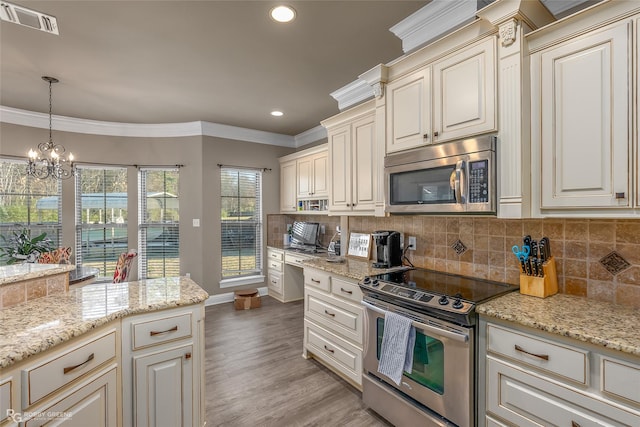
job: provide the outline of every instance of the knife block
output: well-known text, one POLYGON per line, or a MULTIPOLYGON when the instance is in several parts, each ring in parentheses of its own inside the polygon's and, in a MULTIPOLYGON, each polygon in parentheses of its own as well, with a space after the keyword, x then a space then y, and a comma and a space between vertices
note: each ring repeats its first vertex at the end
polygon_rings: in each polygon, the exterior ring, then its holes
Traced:
POLYGON ((522 273, 520 275, 520 293, 523 294, 543 298, 556 294, 558 291, 558 285, 555 260, 552 255, 542 266, 545 277, 529 276, 522 273))

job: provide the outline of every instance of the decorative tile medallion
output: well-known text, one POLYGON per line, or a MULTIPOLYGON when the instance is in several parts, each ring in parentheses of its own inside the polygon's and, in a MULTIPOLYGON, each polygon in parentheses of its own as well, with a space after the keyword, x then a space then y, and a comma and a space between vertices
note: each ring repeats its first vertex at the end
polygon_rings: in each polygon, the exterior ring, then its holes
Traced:
POLYGON ((613 276, 625 270, 631 266, 631 264, 615 251, 613 251, 608 254, 599 260, 599 261, 613 276))
POLYGON ((456 253, 459 256, 465 253, 468 249, 461 240, 456 240, 451 246, 451 247, 456 253))

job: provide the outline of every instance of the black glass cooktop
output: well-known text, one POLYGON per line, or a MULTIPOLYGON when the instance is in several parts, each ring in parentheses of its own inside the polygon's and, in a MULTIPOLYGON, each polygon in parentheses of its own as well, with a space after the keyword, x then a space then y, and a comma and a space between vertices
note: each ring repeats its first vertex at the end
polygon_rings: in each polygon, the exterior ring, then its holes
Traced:
POLYGON ((471 302, 476 303, 482 302, 503 294, 519 289, 519 286, 514 286, 504 283, 445 273, 424 269, 415 268, 415 269, 402 270, 370 276, 371 280, 376 279, 381 282, 391 283, 418 291, 458 298, 471 302))

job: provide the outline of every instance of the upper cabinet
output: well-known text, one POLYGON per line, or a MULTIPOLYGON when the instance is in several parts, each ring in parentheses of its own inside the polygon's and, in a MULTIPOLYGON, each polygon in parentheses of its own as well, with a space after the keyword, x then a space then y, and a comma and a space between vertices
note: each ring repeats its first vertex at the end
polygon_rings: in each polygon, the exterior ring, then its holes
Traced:
POLYGON ((386 152, 391 153, 417 147, 431 142, 431 67, 425 68, 389 83, 386 89, 387 125, 386 152))
POLYGON ((598 212, 628 210, 634 206, 633 179, 638 175, 632 168, 633 139, 638 137, 633 129, 634 91, 639 86, 634 76, 632 45, 633 24, 638 22, 638 17, 627 17, 611 24, 597 26, 595 22, 588 22, 594 29, 574 37, 567 37, 565 28, 559 26, 557 34, 543 34, 538 38, 534 37, 531 45, 535 52, 531 55, 532 85, 532 157, 535 163, 532 169, 532 183, 537 195, 532 201, 542 214, 555 214, 585 212, 597 216, 598 212), (539 42, 542 48, 535 50, 539 42), (554 35, 558 41, 553 43, 554 35))
POLYGON ((326 150, 322 152, 297 159, 297 195, 298 199, 316 198, 326 198, 328 194, 328 154, 326 150))
POLYGON ((433 116, 433 142, 442 142, 497 130, 496 109, 496 37, 489 37, 480 43, 433 64, 433 97, 434 101, 433 116))
POLYGON ((297 181, 296 177, 297 169, 296 159, 280 163, 280 180, 281 198, 280 209, 281 213, 289 213, 296 212, 298 207, 296 195, 297 193, 297 181))
POLYGON ((426 144, 442 142, 494 131, 497 129, 496 111, 496 54, 495 37, 488 37, 482 41, 448 56, 430 65, 390 82, 386 89, 387 123, 386 152, 390 153, 417 147, 426 144))

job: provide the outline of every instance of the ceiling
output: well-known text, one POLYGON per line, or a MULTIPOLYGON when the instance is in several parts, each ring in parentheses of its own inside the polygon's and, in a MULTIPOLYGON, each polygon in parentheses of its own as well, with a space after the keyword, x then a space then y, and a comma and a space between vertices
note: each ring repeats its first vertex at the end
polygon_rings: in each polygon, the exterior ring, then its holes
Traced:
POLYGON ((36 112, 48 113, 48 87, 40 76, 49 75, 61 80, 53 88, 53 114, 91 120, 128 123, 176 123, 204 121, 294 136, 317 126, 320 121, 339 112, 337 102, 328 94, 358 79, 358 75, 380 63, 385 63, 402 55, 401 41, 388 29, 431 1, 286 1, 298 11, 296 20, 288 24, 278 24, 267 16, 277 1, 38 1, 14 0, 13 3, 57 17, 60 34, 56 36, 12 23, 0 22, 0 105, 36 112), (273 117, 268 113, 275 109, 283 111, 285 116, 273 117))

